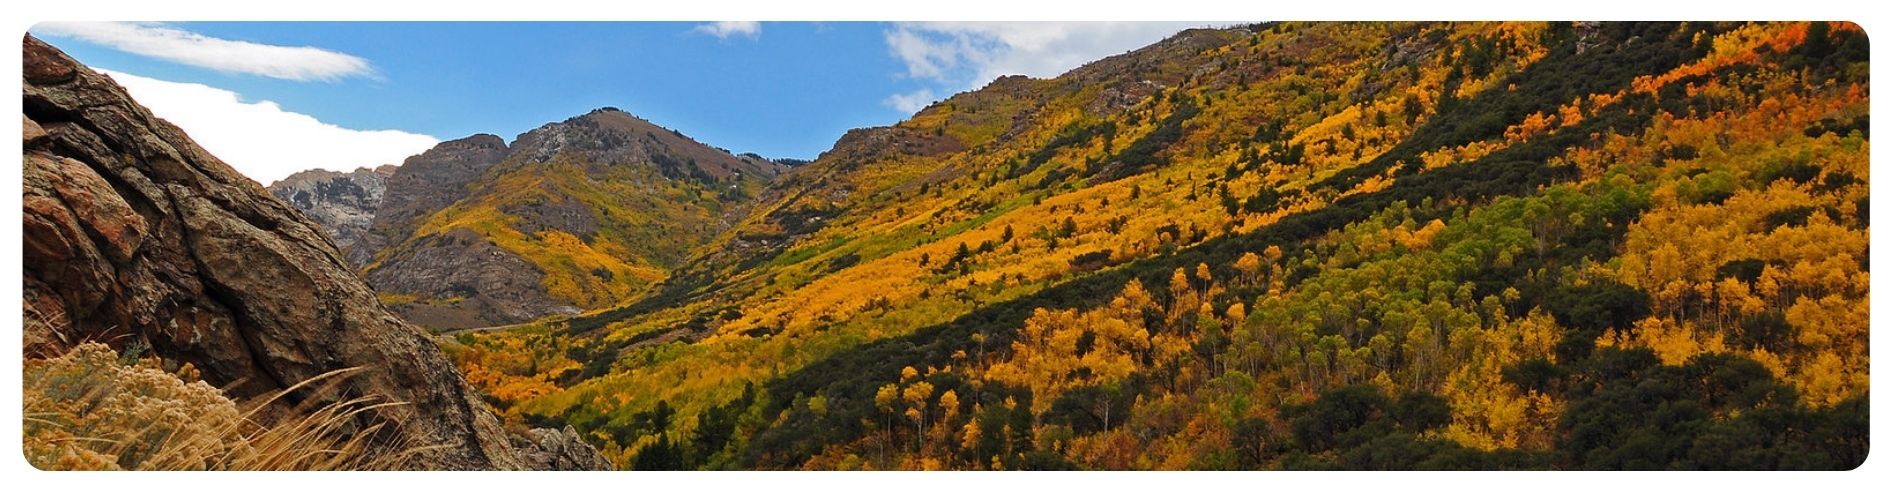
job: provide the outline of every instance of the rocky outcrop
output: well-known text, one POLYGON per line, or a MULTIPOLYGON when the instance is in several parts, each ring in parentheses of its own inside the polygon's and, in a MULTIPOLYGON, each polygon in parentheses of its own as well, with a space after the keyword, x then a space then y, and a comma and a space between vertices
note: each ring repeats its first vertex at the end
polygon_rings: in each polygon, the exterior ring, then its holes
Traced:
POLYGON ((549 314, 574 314, 577 309, 545 295, 542 286, 544 271, 468 229, 454 229, 446 233, 420 238, 393 253, 385 262, 386 267, 368 271, 367 280, 379 290, 386 292, 426 294, 429 298, 391 304, 389 308, 407 320, 431 328, 445 330, 514 324, 549 314))
POLYGON ((530 429, 524 436, 513 435, 515 447, 521 450, 520 457, 534 469, 547 470, 603 470, 612 468, 612 464, 594 448, 585 444, 575 429, 568 425, 558 430, 539 428, 530 429))
POLYGON ((852 165, 846 170, 851 170, 863 164, 902 155, 921 156, 933 156, 953 153, 966 149, 965 144, 948 136, 937 135, 903 127, 872 127, 852 129, 845 133, 830 150, 823 152, 818 161, 848 162, 852 165))
POLYGON ((419 330, 386 311, 313 222, 196 145, 183 132, 132 101, 120 86, 29 35, 23 43, 23 263, 27 353, 43 353, 91 339, 122 347, 140 345, 167 359, 196 365, 204 379, 239 399, 271 394, 330 371, 358 367, 341 392, 294 392, 282 404, 319 405, 343 398, 371 395, 404 404, 380 407, 365 417, 389 423, 381 447, 418 450, 416 466, 439 469, 518 469, 557 465, 595 466, 569 432, 541 432, 520 440, 509 434, 443 354, 419 330))
POLYGON ((360 168, 352 172, 340 172, 318 169, 299 172, 269 185, 268 189, 273 195, 295 207, 319 225, 339 250, 346 252, 369 228, 383 198, 387 178, 395 172, 397 166, 386 165, 374 168, 360 168))

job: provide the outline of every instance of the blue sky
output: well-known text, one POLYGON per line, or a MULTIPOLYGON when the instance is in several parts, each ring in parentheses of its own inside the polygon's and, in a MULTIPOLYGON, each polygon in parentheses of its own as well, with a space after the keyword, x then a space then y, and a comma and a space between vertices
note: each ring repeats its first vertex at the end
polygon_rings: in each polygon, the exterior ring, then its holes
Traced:
POLYGON ((336 169, 395 162, 440 140, 491 132, 509 140, 530 129, 604 106, 615 106, 734 152, 753 152, 772 157, 813 158, 849 128, 895 123, 932 101, 1014 72, 1048 78, 1087 61, 1149 44, 1192 23, 995 23, 745 22, 472 23, 188 22, 40 24, 32 31, 90 66, 108 71, 157 114, 173 121, 239 170, 264 183, 310 166, 336 169))

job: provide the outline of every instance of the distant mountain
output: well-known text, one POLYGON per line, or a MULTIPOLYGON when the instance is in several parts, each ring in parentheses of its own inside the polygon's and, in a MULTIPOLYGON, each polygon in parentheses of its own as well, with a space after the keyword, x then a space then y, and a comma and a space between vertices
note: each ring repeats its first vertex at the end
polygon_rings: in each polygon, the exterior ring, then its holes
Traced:
POLYGON ((395 173, 397 166, 385 165, 374 168, 360 168, 346 173, 319 169, 299 172, 271 184, 267 188, 272 194, 295 207, 317 223, 339 249, 346 251, 368 230, 382 201, 387 178, 395 173))
POLYGON ((439 329, 512 324, 554 314, 572 314, 617 303, 662 279, 692 250, 716 236, 746 212, 749 199, 785 167, 758 157, 732 155, 611 107, 528 131, 509 146, 493 135, 480 135, 444 143, 403 163, 387 180, 387 191, 367 233, 348 253, 395 311, 417 323, 439 329))

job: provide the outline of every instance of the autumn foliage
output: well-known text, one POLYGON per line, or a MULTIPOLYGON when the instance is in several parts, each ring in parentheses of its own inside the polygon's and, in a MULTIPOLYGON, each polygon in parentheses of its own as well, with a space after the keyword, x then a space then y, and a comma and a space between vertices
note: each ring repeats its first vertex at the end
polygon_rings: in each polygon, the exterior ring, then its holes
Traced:
POLYGON ((627 468, 644 456, 681 468, 974 469, 1853 468, 1863 459, 1868 371, 1868 86, 1863 32, 1843 23, 1285 23, 1186 32, 1151 49, 1097 62, 1054 80, 1010 79, 940 102, 884 133, 890 148, 842 148, 783 177, 751 215, 638 300, 539 329, 470 336, 461 366, 517 420, 575 425, 627 468))

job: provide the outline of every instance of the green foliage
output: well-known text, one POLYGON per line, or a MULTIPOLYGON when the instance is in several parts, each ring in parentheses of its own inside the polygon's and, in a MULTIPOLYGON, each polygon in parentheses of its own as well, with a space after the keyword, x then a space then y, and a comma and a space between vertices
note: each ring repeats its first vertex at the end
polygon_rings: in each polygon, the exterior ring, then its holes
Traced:
POLYGON ((1178 104, 1147 134, 1128 145, 1119 153, 1107 159, 1102 166, 1089 169, 1085 175, 1095 176, 1102 181, 1110 181, 1140 173, 1159 163, 1157 153, 1166 149, 1181 138, 1184 122, 1199 114, 1200 110, 1192 101, 1184 100, 1178 104))
POLYGON ((1117 132, 1117 125, 1111 121, 1103 121, 1093 124, 1084 124, 1076 122, 1068 125, 1049 141, 1030 155, 1022 166, 1014 166, 1005 174, 1008 179, 1029 174, 1054 158, 1067 148, 1085 144, 1100 136, 1105 139, 1107 150, 1110 140, 1117 132))
POLYGON ((1750 360, 1728 355, 1701 355, 1678 367, 1662 365, 1646 350, 1621 351, 1610 349, 1597 352, 1577 375, 1572 404, 1562 421, 1563 434, 1559 460, 1575 467, 1594 469, 1780 469, 1847 470, 1862 464, 1866 453, 1865 400, 1858 399, 1827 409, 1811 409, 1801 406, 1792 388, 1779 384, 1765 368, 1750 360))
POLYGON ((1482 452, 1461 447, 1451 443, 1420 439, 1419 433, 1443 423, 1450 413, 1442 399, 1427 394, 1406 394, 1395 403, 1373 386, 1357 385, 1330 390, 1311 403, 1286 408, 1297 448, 1284 459, 1284 467, 1292 469, 1411 470, 1480 470, 1540 467, 1544 457, 1516 451, 1482 452))
POLYGON ((1792 206, 1768 214, 1761 220, 1761 226, 1769 230, 1784 227, 1804 227, 1817 209, 1809 206, 1792 206))

